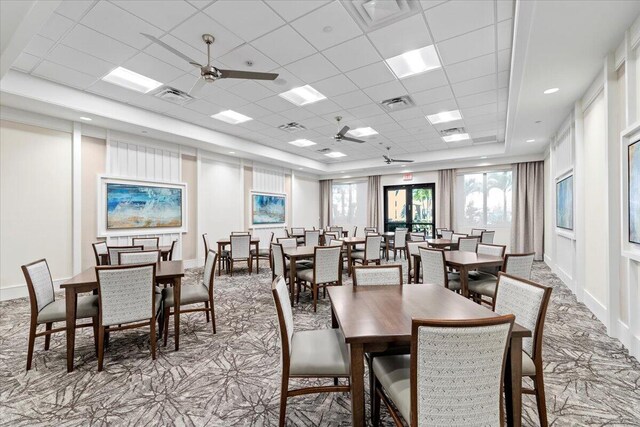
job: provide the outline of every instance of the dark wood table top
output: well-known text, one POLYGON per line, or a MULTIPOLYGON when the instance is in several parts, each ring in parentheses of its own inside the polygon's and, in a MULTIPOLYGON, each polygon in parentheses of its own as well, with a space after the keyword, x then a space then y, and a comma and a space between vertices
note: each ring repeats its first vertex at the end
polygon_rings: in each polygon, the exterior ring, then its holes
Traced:
MULTIPOLYGON (((230 244, 230 238, 222 238, 224 239, 220 239, 215 243, 220 244, 230 244)), ((260 241, 260 239, 256 237, 252 237, 250 242, 253 244, 259 243, 260 241)))
POLYGON ((453 244, 452 240, 448 239, 436 238, 438 239, 426 239, 426 242, 433 245, 448 245, 446 246, 453 244))
MULTIPOLYGON (((334 314, 347 343, 400 342, 411 342, 411 318, 448 320, 488 318, 497 316, 494 312, 441 286, 432 284, 412 284, 404 286, 347 286, 327 287, 334 314)), ((532 331, 515 324, 512 333, 517 336, 530 337, 532 331)))
MULTIPOLYGON (((177 277, 181 277, 185 276, 183 263, 182 259, 177 261, 163 261, 157 264, 156 269, 156 279, 169 279, 177 277)), ((95 267, 87 269, 76 275, 61 285, 62 290, 70 287, 97 284, 97 280, 95 267)))
MULTIPOLYGON (((477 254, 476 252, 460 251, 456 250, 454 251, 445 251, 445 260, 447 265, 454 266, 478 267, 479 266, 499 266, 503 264, 504 260, 502 257, 482 254, 477 254)), ((422 248, 427 246, 418 246, 422 248)))
POLYGON ((285 257, 289 258, 294 257, 314 257, 315 247, 317 246, 308 245, 310 246, 299 246, 295 248, 283 248, 283 252, 285 257))
POLYGON ((366 237, 362 236, 358 236, 360 237, 346 237, 342 239, 341 240, 346 244, 362 244, 366 242, 366 237))

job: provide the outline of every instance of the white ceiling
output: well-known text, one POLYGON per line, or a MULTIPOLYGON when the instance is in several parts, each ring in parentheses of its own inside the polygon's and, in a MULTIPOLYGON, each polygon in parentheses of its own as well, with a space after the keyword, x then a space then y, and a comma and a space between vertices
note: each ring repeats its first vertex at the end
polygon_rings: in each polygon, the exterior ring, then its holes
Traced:
POLYGON ((397 0, 401 8, 397 18, 369 29, 358 16, 355 7, 365 2, 360 0, 347 4, 339 1, 231 0, 205 1, 64 1, 13 63, 13 69, 239 137, 325 163, 341 163, 378 158, 389 145, 393 154, 402 157, 474 145, 473 141, 446 144, 424 116, 450 109, 461 109, 464 121, 449 123, 445 127, 464 126, 472 137, 503 141, 505 132, 514 8, 512 0, 426 1, 397 0), (222 80, 206 86, 197 99, 183 107, 107 83, 99 79, 118 65, 188 92, 200 71, 141 36, 142 32, 154 35, 197 61, 204 61, 206 49, 200 35, 211 32, 216 38, 212 51, 216 67, 278 72, 280 76, 277 81, 222 80), (443 66, 436 70, 399 80, 387 68, 384 59, 434 43, 443 66), (335 143, 330 137, 339 129, 333 118, 339 114, 349 127, 371 126, 380 133, 363 144, 335 143), (308 83, 328 98, 304 107, 298 107, 280 98, 277 94, 308 83), (378 105, 381 100, 410 93, 417 107, 388 114, 378 105), (232 109, 255 119, 240 125, 225 124, 208 116, 227 109, 232 109), (302 123, 309 130, 291 134, 276 127, 292 121, 302 123), (349 155, 341 159, 330 159, 316 151, 327 146, 349 155), (286 143, 300 138, 310 139, 318 144, 304 149, 286 143), (251 69, 244 63, 249 60, 253 62, 251 69))

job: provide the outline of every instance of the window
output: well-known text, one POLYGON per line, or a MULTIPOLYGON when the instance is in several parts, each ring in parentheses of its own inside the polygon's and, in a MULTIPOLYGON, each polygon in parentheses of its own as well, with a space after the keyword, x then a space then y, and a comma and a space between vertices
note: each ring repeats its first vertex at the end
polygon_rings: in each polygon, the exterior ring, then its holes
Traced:
POLYGON ((367 181, 357 181, 359 182, 339 183, 333 183, 332 188, 332 214, 331 223, 332 225, 352 227, 354 226, 363 227, 367 225, 367 181))
POLYGON ((511 223, 512 209, 512 172, 508 170, 464 174, 458 177, 458 222, 460 226, 467 227, 507 226, 511 223))
POLYGON ((426 231, 427 235, 433 237, 435 218, 435 207, 434 202, 435 184, 429 184, 404 185, 400 186, 388 186, 384 187, 385 218, 385 231, 393 231, 397 228, 401 227, 405 227, 414 232, 426 231))

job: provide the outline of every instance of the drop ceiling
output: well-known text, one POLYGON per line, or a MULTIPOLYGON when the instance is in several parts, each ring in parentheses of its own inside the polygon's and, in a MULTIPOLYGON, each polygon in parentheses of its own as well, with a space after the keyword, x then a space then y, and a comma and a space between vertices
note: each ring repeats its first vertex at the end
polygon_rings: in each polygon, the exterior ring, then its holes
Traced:
POLYGON ((514 4, 511 0, 433 1, 392 0, 388 2, 374 1, 210 1, 100 1, 62 2, 13 63, 14 70, 214 130, 222 132, 323 163, 346 163, 380 158, 389 146, 393 156, 401 157, 504 141, 512 44, 514 4), (201 35, 209 32, 217 38, 211 49, 216 67, 280 73, 277 81, 220 80, 205 86, 196 99, 182 106, 107 83, 100 79, 118 65, 183 91, 189 91, 200 72, 139 34, 149 33, 196 60, 205 61, 206 51, 201 35), (403 79, 396 78, 383 60, 428 45, 435 45, 442 67, 403 79), (365 138, 366 144, 334 142, 331 138, 339 129, 334 116, 352 128, 373 127, 379 134, 365 138), (279 93, 308 84, 326 96, 325 100, 299 107, 279 97, 279 93), (387 112, 379 105, 382 100, 409 94, 416 106, 395 112, 387 112), (424 116, 450 110, 460 110, 463 119, 434 127, 424 116), (254 119, 234 126, 215 120, 209 116, 230 109, 254 119), (449 127, 464 127, 471 140, 445 144, 438 131, 449 127), (277 127, 294 121, 307 129, 292 134, 277 127), (335 160, 317 152, 325 147, 347 154, 335 160), (317 144, 299 148, 287 142, 304 138, 317 144))

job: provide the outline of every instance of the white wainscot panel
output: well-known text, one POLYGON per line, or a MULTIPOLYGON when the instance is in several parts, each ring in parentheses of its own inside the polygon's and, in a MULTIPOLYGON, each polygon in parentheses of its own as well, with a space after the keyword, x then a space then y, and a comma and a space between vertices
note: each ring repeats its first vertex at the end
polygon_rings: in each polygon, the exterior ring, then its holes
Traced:
POLYGON ((574 286, 573 282, 574 260, 575 255, 574 242, 573 240, 564 236, 557 234, 556 249, 556 265, 558 270, 557 273, 561 280, 573 290, 574 286))
POLYGON ((565 136, 559 142, 556 149, 555 176, 557 176, 565 172, 573 167, 572 151, 570 133, 566 132, 565 136))
POLYGON ((253 172, 252 190, 255 191, 273 193, 285 193, 285 175, 284 171, 266 169, 258 167, 254 167, 253 172))

